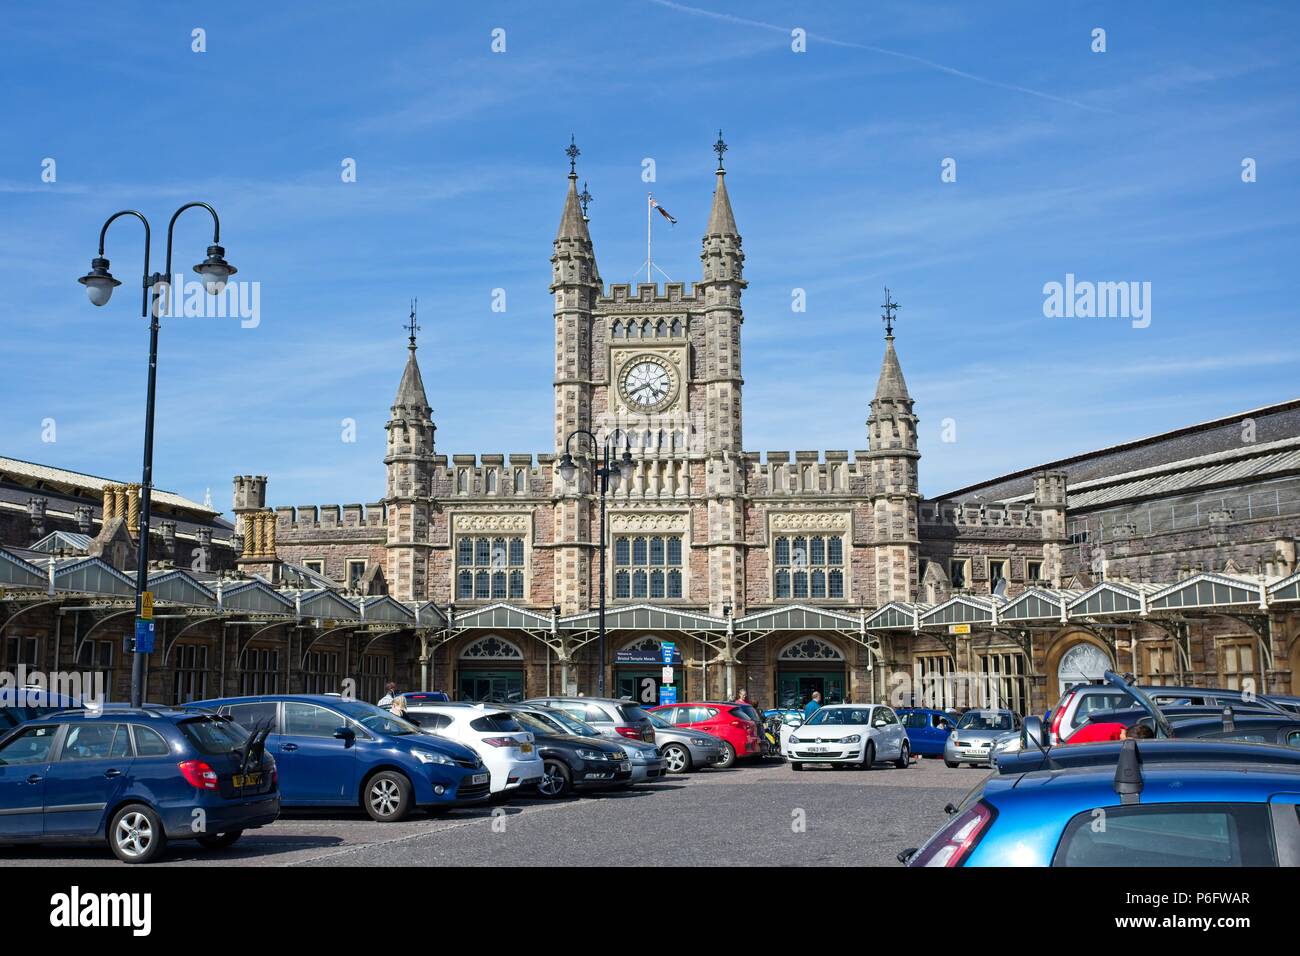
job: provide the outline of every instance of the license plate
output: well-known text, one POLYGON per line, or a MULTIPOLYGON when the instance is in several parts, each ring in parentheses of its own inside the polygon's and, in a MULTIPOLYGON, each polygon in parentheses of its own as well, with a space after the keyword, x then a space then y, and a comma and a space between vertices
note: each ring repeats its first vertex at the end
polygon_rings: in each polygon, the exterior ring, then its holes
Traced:
POLYGON ((622 761, 619 765, 619 771, 631 771, 631 761, 622 761))
POLYGON ((244 775, 239 774, 233 775, 232 783, 235 788, 253 787, 260 786, 262 779, 262 774, 258 772, 244 775))
POLYGON ((532 753, 534 748, 531 743, 525 743, 521 745, 520 749, 522 753, 527 754, 532 753))
POLYGON ((811 752, 820 753, 826 752, 830 749, 825 746, 811 746, 807 749, 811 752))
POLYGON ((471 778, 471 783, 475 785, 489 783, 489 774, 485 773, 481 773, 479 774, 474 774, 471 778))

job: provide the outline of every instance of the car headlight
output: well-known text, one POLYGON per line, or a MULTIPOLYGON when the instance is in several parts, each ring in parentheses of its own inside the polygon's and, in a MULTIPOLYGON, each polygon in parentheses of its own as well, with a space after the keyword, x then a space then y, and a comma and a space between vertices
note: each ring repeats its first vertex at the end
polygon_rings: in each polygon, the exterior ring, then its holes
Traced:
POLYGON ((700 747, 707 746, 710 742, 704 738, 691 738, 691 744, 695 746, 700 747))
POLYGON ((606 755, 604 752, 587 749, 578 749, 576 752, 579 757, 585 760, 592 761, 600 761, 606 759, 606 755))
POLYGON ((842 739, 840 742, 845 744, 861 742, 861 736, 857 734, 853 734, 842 739))
POLYGON ((797 744, 802 743, 798 737, 792 735, 788 739, 791 744, 797 744))
POLYGON ((452 766, 456 765, 456 761, 452 758, 437 752, 420 750, 413 750, 412 755, 423 764, 434 764, 452 766))

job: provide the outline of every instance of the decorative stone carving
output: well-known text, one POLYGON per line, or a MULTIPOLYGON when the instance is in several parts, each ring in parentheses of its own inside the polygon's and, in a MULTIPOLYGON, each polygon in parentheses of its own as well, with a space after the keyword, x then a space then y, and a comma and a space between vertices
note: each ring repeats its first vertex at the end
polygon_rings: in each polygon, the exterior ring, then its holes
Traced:
POLYGON ((527 534, 529 530, 531 515, 527 513, 478 513, 474 514, 453 514, 454 529, 458 532, 505 532, 527 534))
POLYGON ((689 515, 685 512, 632 512, 630 513, 614 513, 609 516, 611 528, 616 533, 658 533, 673 532, 684 533, 688 531, 689 515))
POLYGON ((849 512, 843 511, 837 512, 802 511, 772 513, 769 517, 769 526, 773 532, 815 531, 826 532, 846 532, 850 530, 851 516, 849 512))

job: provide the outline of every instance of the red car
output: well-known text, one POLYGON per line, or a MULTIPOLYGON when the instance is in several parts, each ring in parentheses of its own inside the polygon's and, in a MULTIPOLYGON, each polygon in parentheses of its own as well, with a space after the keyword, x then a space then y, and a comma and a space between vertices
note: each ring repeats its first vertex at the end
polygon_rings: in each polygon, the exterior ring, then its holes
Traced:
POLYGON ((659 716, 677 726, 699 730, 721 738, 724 743, 724 756, 714 765, 719 768, 729 768, 740 757, 761 757, 764 752, 758 722, 748 714, 756 714, 752 707, 728 702, 704 702, 679 703, 651 708, 659 716))

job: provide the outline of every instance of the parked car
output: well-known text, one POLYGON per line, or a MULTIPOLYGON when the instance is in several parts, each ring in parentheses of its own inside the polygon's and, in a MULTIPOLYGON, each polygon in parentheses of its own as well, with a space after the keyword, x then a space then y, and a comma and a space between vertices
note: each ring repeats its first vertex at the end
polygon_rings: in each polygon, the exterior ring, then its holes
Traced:
POLYGON ((944 745, 954 726, 954 719, 942 710, 920 707, 897 708, 896 713, 906 732, 909 742, 911 752, 920 756, 942 756, 944 749, 944 745))
POLYGON ((437 690, 433 691, 421 691, 403 692, 397 696, 403 697, 408 705, 417 703, 430 702, 450 702, 450 698, 446 692, 437 690))
POLYGON ((514 718, 511 708, 489 703, 451 703, 423 702, 408 706, 407 715, 423 731, 453 740, 472 749, 491 773, 490 790, 495 796, 521 787, 530 788, 542 782, 545 771, 544 763, 536 748, 533 735, 514 718))
POLYGON ((680 728, 703 731, 723 740, 723 756, 714 766, 724 769, 732 767, 737 759, 763 756, 764 751, 759 724, 753 707, 731 703, 702 701, 678 703, 651 708, 651 713, 658 713, 663 719, 680 728))
POLYGON ((613 741, 625 750, 632 763, 632 776, 626 787, 662 777, 665 772, 665 763, 655 744, 619 735, 612 729, 603 731, 575 717, 568 711, 558 708, 547 710, 553 718, 570 729, 575 734, 587 736, 596 736, 613 741))
POLYGON ((1005 709, 987 709, 973 708, 962 715, 945 742, 942 756, 947 767, 956 767, 964 763, 990 766, 993 741, 1007 732, 1017 730, 1021 724, 1021 717, 1013 711, 1005 709))
POLYGON ((265 734, 253 735, 223 716, 186 710, 142 708, 96 714, 81 709, 50 712, 13 728, 0 739, 0 842, 106 842, 118 859, 130 864, 154 862, 170 841, 194 839, 203 847, 221 850, 234 844, 244 831, 273 823, 280 810, 276 763, 265 747, 265 734), (196 818, 205 821, 201 830, 194 829, 196 818))
POLYGON ((472 749, 434 736, 372 704, 329 695, 264 695, 204 701, 190 706, 212 709, 249 729, 266 728, 269 733, 267 746, 280 765, 282 803, 287 807, 331 807, 360 806, 377 822, 401 821, 413 808, 440 809, 482 802, 489 794, 488 770, 472 749))
POLYGON ((1244 743, 1271 744, 1300 749, 1300 715, 1289 717, 1270 715, 1233 713, 1229 709, 1219 716, 1201 716, 1191 719, 1173 721, 1175 739, 1198 739, 1232 741, 1244 743))
MULTIPOLYGON (((1296 865, 1300 860, 1300 766, 1261 763, 1246 772, 1231 763, 1202 761, 1163 762, 1159 755, 1165 748, 1190 746, 1188 742, 1123 740, 1109 764, 993 775, 921 849, 901 852, 899 860, 911 866, 958 866, 1227 867, 1296 865)), ((1083 754, 1115 745, 1095 744, 1072 749, 1083 754)), ((1205 757, 1221 745, 1201 743, 1205 757)), ((1287 750, 1253 745, 1256 751, 1287 750)))
POLYGON ((877 761, 891 761, 901 769, 910 765, 910 745, 902 724, 889 706, 875 704, 836 704, 822 706, 789 736, 785 756, 792 770, 801 771, 805 763, 827 763, 839 766, 850 765, 869 771, 877 761))
POLYGON ((595 728, 603 735, 610 735, 655 744, 654 728, 644 708, 632 701, 608 698, 572 697, 558 696, 532 699, 522 702, 526 704, 562 710, 577 719, 595 728))
POLYGON ((668 773, 685 773, 715 765, 724 759, 725 751, 722 739, 704 731, 678 727, 664 719, 659 713, 646 712, 654 727, 656 744, 668 773))
POLYGON ((553 717, 552 713, 540 708, 517 708, 511 712, 516 720, 532 734, 544 765, 543 779, 536 785, 539 795, 546 798, 560 798, 577 790, 606 789, 630 782, 632 775, 632 763, 625 749, 608 738, 597 735, 578 735, 553 717))
POLYGON ((26 721, 58 711, 81 708, 81 703, 75 698, 50 692, 38 687, 26 686, 20 688, 6 687, 0 689, 0 734, 26 721))

